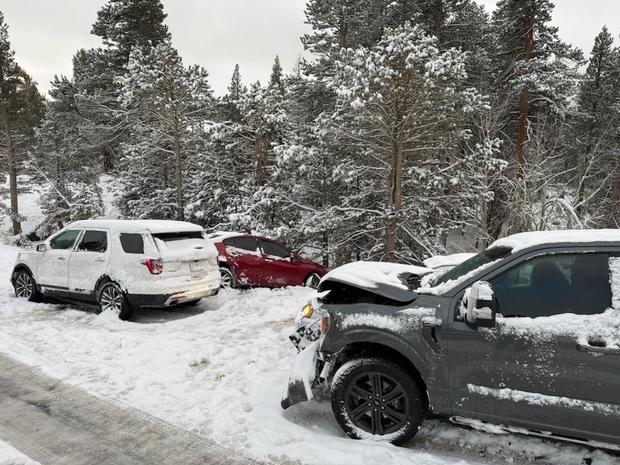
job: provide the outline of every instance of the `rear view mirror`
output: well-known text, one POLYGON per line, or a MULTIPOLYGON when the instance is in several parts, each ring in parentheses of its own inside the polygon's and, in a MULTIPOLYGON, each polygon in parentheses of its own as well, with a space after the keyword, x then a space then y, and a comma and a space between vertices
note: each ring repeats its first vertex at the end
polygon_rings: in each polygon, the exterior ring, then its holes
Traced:
POLYGON ((494 327, 496 323, 496 318, 497 310, 493 290, 491 286, 488 282, 480 281, 473 284, 467 291, 463 302, 464 310, 464 317, 468 323, 480 327, 494 327))
POLYGON ((44 243, 39 243, 41 244, 37 244, 36 248, 37 252, 45 252, 46 248, 46 244, 44 243))

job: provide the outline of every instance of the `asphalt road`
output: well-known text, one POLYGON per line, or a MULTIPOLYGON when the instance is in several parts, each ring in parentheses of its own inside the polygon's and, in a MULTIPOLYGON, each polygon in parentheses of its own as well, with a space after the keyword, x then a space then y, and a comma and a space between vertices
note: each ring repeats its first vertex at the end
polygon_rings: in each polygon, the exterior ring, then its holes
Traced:
POLYGON ((190 465, 246 465, 258 462, 210 443, 207 439, 175 427, 138 411, 93 396, 83 391, 47 376, 0 353, 0 436, 28 456, 44 465, 171 465, 175 464, 190 465))

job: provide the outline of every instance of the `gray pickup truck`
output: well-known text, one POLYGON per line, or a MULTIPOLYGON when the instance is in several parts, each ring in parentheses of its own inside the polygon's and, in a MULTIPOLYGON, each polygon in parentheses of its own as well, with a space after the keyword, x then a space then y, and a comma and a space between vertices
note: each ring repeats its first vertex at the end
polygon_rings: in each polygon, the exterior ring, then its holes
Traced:
POLYGON ((304 308, 305 318, 320 317, 320 329, 317 341, 302 344, 282 405, 283 409, 312 398, 321 383, 328 385, 334 414, 344 431, 352 438, 382 440, 401 445, 413 437, 425 419, 432 416, 475 427, 493 426, 488 430, 502 430, 574 441, 597 447, 620 449, 620 231, 614 230, 522 233, 498 240, 487 249, 444 274, 421 284, 399 264, 389 273, 389 264, 358 266, 354 264, 332 271, 322 279, 314 304, 304 308))

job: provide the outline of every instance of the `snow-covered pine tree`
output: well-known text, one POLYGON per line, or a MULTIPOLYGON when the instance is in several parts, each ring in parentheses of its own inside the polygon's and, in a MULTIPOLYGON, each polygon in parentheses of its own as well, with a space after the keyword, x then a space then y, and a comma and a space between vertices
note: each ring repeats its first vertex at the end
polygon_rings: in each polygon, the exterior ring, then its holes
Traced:
POLYGON ((42 198, 43 221, 37 228, 36 232, 39 237, 47 237, 70 222, 102 215, 104 211, 100 189, 98 185, 99 166, 97 158, 98 153, 83 136, 80 131, 83 120, 76 101, 77 88, 66 76, 55 77, 51 84, 50 97, 46 114, 36 135, 36 142, 28 161, 28 167, 33 176, 45 189, 42 198))
POLYGON ((356 236, 363 236, 364 256, 390 260, 411 260, 442 248, 441 238, 459 221, 474 217, 481 204, 490 198, 482 179, 502 165, 495 157, 499 142, 491 139, 469 151, 465 142, 472 136, 467 126, 474 114, 484 106, 484 101, 476 91, 463 85, 467 78, 465 68, 466 54, 453 48, 441 53, 435 39, 420 28, 406 23, 402 27, 387 29, 382 40, 375 47, 343 50, 341 59, 336 63, 337 73, 334 84, 340 100, 329 128, 356 149, 354 157, 339 160, 337 171, 343 171, 355 186, 349 197, 340 198, 341 214, 357 223, 356 236))
POLYGON ((493 110, 497 115, 497 134, 505 134, 503 155, 512 165, 511 176, 506 183, 495 187, 496 199, 490 213, 489 227, 491 236, 496 236, 506 231, 517 232, 527 227, 521 214, 534 207, 524 203, 523 194, 527 188, 523 182, 524 176, 523 171, 527 154, 528 134, 538 131, 532 126, 538 124, 556 127, 569 115, 578 77, 577 69, 582 60, 581 52, 560 40, 557 28, 551 25, 553 6, 550 0, 500 0, 493 15, 492 23, 496 52, 493 56, 493 74, 496 84, 496 96, 493 110), (550 124, 552 117, 557 122, 550 124))
POLYGON ((575 139, 574 150, 579 182, 576 187, 577 209, 578 215, 586 219, 592 214, 592 210, 605 210, 598 224, 602 226, 617 227, 620 222, 618 215, 620 209, 620 47, 614 47, 614 39, 605 26, 596 38, 585 74, 580 85, 578 100, 579 110, 575 124, 575 139), (601 182, 606 186, 600 191, 601 182))
POLYGON ((184 180, 186 172, 186 163, 195 148, 194 140, 202 131, 213 110, 214 104, 207 71, 198 66, 185 67, 176 49, 168 42, 163 42, 149 49, 135 48, 130 57, 127 74, 122 81, 122 107, 132 130, 132 138, 122 145, 123 154, 122 169, 120 178, 124 191, 120 200, 121 212, 130 217, 176 218, 182 221, 185 217, 185 203, 184 180))
POLYGON ((86 122, 81 129, 94 144, 100 148, 104 171, 110 171, 114 168, 116 154, 119 146, 128 136, 125 123, 119 116, 119 81, 125 73, 130 54, 133 48, 154 46, 170 39, 170 34, 164 22, 166 17, 161 0, 110 0, 99 10, 96 21, 92 27, 91 33, 101 38, 105 47, 78 51, 74 58, 74 75, 75 83, 80 92, 79 99, 81 111, 86 118, 86 122))
POLYGON ((18 170, 25 153, 34 140, 34 129, 39 123, 45 111, 44 99, 40 94, 35 83, 31 78, 15 61, 8 34, 8 26, 5 22, 2 12, 0 12, 0 145, 6 156, 9 180, 10 212, 13 235, 21 234, 21 220, 18 203, 18 170))

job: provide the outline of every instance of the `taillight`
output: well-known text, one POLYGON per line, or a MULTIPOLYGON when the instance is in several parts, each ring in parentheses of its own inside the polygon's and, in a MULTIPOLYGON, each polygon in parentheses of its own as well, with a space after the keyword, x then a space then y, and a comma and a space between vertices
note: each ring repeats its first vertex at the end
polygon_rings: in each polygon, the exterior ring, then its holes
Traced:
POLYGON ((321 318, 321 334, 325 335, 327 332, 329 328, 329 316, 327 315, 322 315, 321 318))
POLYGON ((144 258, 146 259, 142 259, 142 264, 146 265, 146 266, 150 273, 154 275, 158 275, 162 273, 163 269, 163 261, 160 259, 152 259, 144 258))

